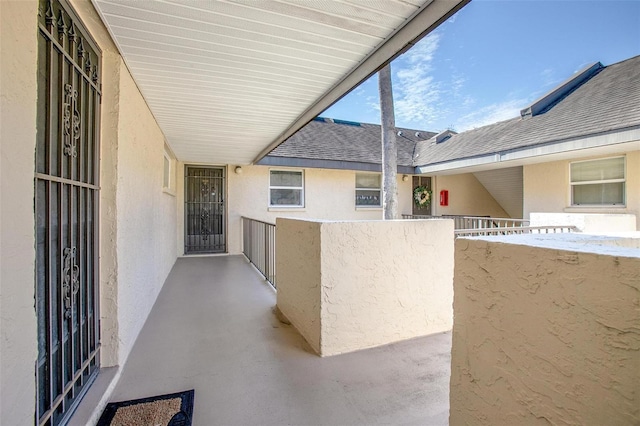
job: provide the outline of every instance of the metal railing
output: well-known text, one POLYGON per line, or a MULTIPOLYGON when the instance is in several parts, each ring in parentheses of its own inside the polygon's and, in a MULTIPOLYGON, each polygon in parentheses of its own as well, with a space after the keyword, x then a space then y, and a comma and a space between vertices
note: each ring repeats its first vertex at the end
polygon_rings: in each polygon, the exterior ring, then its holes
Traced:
POLYGON ((486 216, 470 216, 448 215, 437 216, 419 215, 409 215, 403 214, 402 219, 436 219, 445 218, 454 220, 454 229, 457 230, 482 229, 493 228, 518 228, 529 225, 529 220, 525 219, 499 218, 494 218, 486 216))
POLYGON ((467 229, 463 229, 455 230, 454 233, 456 237, 465 236, 479 236, 502 235, 527 234, 541 234, 570 233, 578 231, 577 227, 573 226, 522 226, 518 227, 489 228, 467 229))
POLYGON ((275 224, 265 222, 245 217, 242 217, 243 239, 243 253, 247 258, 274 288, 277 288, 276 281, 275 252, 275 232, 276 228, 275 224))

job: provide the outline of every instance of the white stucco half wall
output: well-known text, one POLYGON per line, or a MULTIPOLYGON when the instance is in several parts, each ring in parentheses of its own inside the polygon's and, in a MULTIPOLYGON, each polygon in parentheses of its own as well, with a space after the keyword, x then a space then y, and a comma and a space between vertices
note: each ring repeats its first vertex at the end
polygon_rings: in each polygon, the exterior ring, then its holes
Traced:
POLYGON ((278 276, 278 307, 318 353, 323 357, 382 345, 406 339, 449 330, 452 326, 453 270, 453 220, 405 221, 314 221, 279 218, 276 223, 276 268, 278 276))
POLYGON ((636 232, 636 216, 633 214, 609 214, 587 213, 536 213, 532 212, 530 215, 530 226, 575 226, 580 232, 593 235, 627 232, 636 232))

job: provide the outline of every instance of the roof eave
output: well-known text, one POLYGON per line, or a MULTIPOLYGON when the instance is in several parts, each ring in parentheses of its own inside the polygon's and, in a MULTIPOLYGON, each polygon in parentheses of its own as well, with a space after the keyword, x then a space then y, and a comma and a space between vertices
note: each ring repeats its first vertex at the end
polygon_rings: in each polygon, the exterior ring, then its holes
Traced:
POLYGON ((444 174, 453 172, 462 173, 470 171, 474 169, 498 167, 502 163, 508 162, 510 166, 550 161, 555 156, 566 154, 576 155, 580 151, 607 147, 636 150, 640 150, 640 125, 578 137, 560 141, 554 141, 536 145, 497 152, 471 157, 458 159, 415 167, 415 174, 444 174))
POLYGON ((253 161, 254 165, 301 128, 343 97, 359 84, 367 79, 394 59, 410 48, 416 43, 467 4, 471 0, 433 0, 425 5, 411 18, 380 46, 372 52, 356 67, 308 108, 282 133, 272 142, 260 152, 253 161))

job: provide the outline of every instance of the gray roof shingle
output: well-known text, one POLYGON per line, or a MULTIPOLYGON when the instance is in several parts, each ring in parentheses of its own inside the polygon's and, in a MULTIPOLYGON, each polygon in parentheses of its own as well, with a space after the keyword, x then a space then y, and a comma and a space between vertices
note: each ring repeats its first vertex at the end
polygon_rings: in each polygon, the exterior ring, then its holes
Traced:
MULTIPOLYGON (((319 118, 309 123, 286 141, 269 153, 269 157, 301 158, 305 159, 342 161, 360 163, 381 164, 382 153, 381 148, 381 126, 373 124, 344 122, 337 120, 319 118)), ((402 134, 396 137, 398 153, 398 166, 412 166, 414 150, 417 141, 431 138, 436 133, 419 130, 396 128, 402 134)))
POLYGON ((640 122, 640 55, 621 62, 607 66, 543 113, 523 119, 519 117, 460 133, 439 144, 424 141, 417 145, 413 166, 422 166, 467 158, 493 154, 510 150, 557 142, 639 126, 640 122))

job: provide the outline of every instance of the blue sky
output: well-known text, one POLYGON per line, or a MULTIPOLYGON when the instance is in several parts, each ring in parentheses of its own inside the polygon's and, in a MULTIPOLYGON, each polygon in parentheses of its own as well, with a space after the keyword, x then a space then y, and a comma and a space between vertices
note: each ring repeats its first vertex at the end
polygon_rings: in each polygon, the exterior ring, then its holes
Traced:
MULTIPOLYGON (((396 126, 431 131, 441 131, 451 127, 458 132, 518 116, 521 109, 588 64, 598 61, 608 65, 640 54, 640 0, 617 1, 613 0, 577 1, 473 0, 449 20, 392 63, 392 80, 394 95, 396 126)), ((325 117, 380 124, 377 75, 375 75, 321 115, 325 117)))

